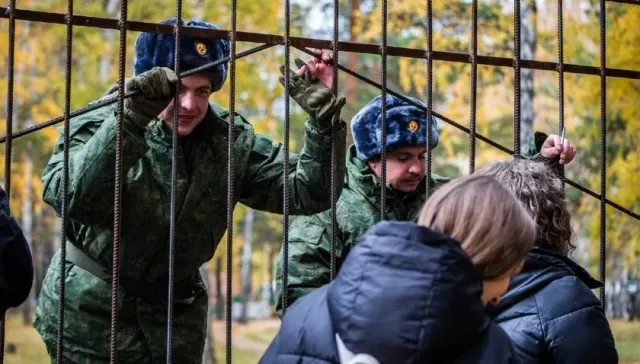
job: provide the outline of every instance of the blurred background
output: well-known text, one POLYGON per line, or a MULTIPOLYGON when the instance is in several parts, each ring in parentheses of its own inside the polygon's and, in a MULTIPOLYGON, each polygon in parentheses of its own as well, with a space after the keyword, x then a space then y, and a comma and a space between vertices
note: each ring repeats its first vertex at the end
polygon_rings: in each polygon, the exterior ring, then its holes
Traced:
MULTIPOLYGON (((214 258, 201 270, 208 279, 210 299, 209 337, 204 360, 211 364, 224 361, 225 332, 224 303, 232 300, 233 363, 256 363, 277 331, 280 321, 274 315, 274 267, 282 242, 282 217, 236 206, 234 224, 232 297, 226 297, 226 239, 222 239, 214 258)), ((42 200, 41 175, 59 131, 48 128, 13 141, 11 209, 25 231, 35 257, 36 279, 31 297, 22 307, 8 312, 6 335, 6 363, 49 363, 44 345, 32 326, 35 303, 50 260, 60 243, 60 220, 42 200)), ((14 132, 64 114, 65 26, 16 20, 14 132)), ((607 308, 622 363, 640 363, 640 222, 608 206, 606 210, 606 294, 607 308)), ((635 212, 640 212, 640 80, 607 78, 607 198, 635 212)), ((599 193, 600 189, 600 77, 565 73, 565 113, 566 135, 578 148, 578 156, 566 170, 567 177, 599 193)), ((275 47, 237 61, 236 110, 252 122, 256 130, 282 143, 284 132, 284 90, 277 80, 284 53, 283 47, 275 47)), ((71 110, 79 109, 103 94, 117 80, 119 31, 74 26, 71 110)), ((513 143, 513 69, 478 65, 477 131, 509 148, 513 143)), ((522 138, 526 141, 533 131, 558 133, 558 72, 522 70, 522 138)), ((564 0, 564 62, 599 67, 599 5, 594 0, 564 0)), ((640 71, 640 5, 607 3, 607 67, 640 71)), ((522 5, 522 58, 556 62, 558 49, 557 0, 523 0, 522 5)), ((433 70, 434 110, 468 127, 470 123, 470 65, 435 61, 433 70)), ((567 185, 575 237, 573 258, 598 277, 600 222, 600 201, 567 185)), ((513 58, 513 0, 480 0, 478 11, 478 54, 513 58)), ((433 3, 434 50, 471 52, 471 0, 451 1, 438 0, 433 3)), ((389 1, 388 45, 426 49, 426 2, 422 0, 389 1)), ((379 0, 344 0, 340 2, 340 40, 379 44, 381 36, 381 12, 379 0)), ((291 35, 332 39, 333 0, 291 0, 291 35)), ((237 30, 265 33, 284 34, 284 0, 238 0, 237 30)), ((469 136, 442 121, 440 145, 433 151, 434 173, 453 177, 468 174, 469 136)), ((390 89, 424 100, 427 75, 425 60, 388 57, 387 85, 390 89)), ((214 22, 220 29, 229 29, 231 20, 230 1, 183 0, 183 17, 214 22)), ((346 120, 381 91, 340 72, 339 89, 349 102, 342 113, 346 120)), ((175 1, 169 0, 129 1, 129 20, 157 22, 175 15, 175 1)), ((378 82, 380 78, 380 56, 340 52, 340 63, 378 82)), ((111 18, 119 17, 119 0, 75 0, 75 14, 111 18)), ((0 19, 0 101, 7 98, 8 19, 0 19)), ((298 152, 302 146, 305 115, 292 100, 290 149, 298 152)), ((68 2, 61 0, 21 0, 18 8, 64 13, 68 2)), ((476 169, 492 161, 511 157, 477 140, 476 169)), ((133 74, 133 45, 138 32, 127 33, 127 77, 133 74)), ((225 108, 229 103, 228 81, 225 88, 211 98, 225 108)), ((0 103, 0 134, 4 135, 6 126, 6 103, 0 103)), ((0 148, 0 173, 4 173, 4 148, 0 148)), ((291 59, 308 56, 292 48, 291 59)), ((257 44, 238 43, 238 52, 257 44)))

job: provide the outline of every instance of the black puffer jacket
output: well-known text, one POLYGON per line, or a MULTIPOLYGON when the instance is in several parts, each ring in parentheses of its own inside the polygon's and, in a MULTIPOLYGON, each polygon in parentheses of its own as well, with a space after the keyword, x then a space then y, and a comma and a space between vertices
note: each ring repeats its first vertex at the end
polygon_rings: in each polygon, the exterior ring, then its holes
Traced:
POLYGON ((372 355, 376 361, 357 361, 383 364, 404 363, 514 363, 514 352, 509 338, 497 324, 491 322, 485 314, 481 299, 482 277, 458 243, 446 236, 409 222, 382 221, 370 229, 348 255, 335 280, 300 298, 286 311, 278 334, 259 363, 300 364, 353 363, 351 355, 372 355), (350 354, 339 354, 336 335, 340 337, 350 354))
POLYGON ((514 343, 518 359, 521 363, 574 363, 578 364, 601 363, 618 363, 618 356, 610 327, 599 301, 591 290, 603 286, 600 282, 591 277, 589 273, 568 257, 535 247, 527 257, 521 274, 513 278, 508 291, 503 297, 499 305, 486 309, 490 315, 507 333, 514 343))
POLYGON ((16 307, 25 301, 32 287, 33 277, 33 265, 30 250, 27 242, 20 227, 14 219, 10 215, 7 196, 4 190, 0 187, 0 315, 4 313, 9 307, 16 307))

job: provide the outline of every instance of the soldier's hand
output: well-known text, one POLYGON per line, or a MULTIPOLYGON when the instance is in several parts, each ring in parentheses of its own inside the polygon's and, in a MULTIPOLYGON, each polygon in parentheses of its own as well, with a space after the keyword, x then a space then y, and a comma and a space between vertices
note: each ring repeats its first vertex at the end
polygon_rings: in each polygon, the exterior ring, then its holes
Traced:
POLYGON ((141 127, 145 128, 149 122, 164 110, 169 105, 175 94, 175 89, 179 79, 171 69, 164 67, 155 67, 150 70, 128 80, 125 86, 127 92, 132 91, 140 91, 140 93, 125 100, 124 106, 125 114, 129 116, 134 123, 141 127))
POLYGON ((576 154, 576 149, 574 145, 570 140, 565 138, 563 142, 561 137, 554 134, 550 134, 546 139, 541 148, 540 152, 543 157, 552 159, 559 157, 559 164, 564 165, 569 164, 574 158, 576 154))
POLYGON ((285 72, 289 71, 289 92, 291 96, 311 118, 317 122, 319 129, 324 130, 329 129, 332 125, 333 121, 339 119, 339 114, 346 101, 344 97, 336 97, 330 89, 314 76, 306 69, 303 75, 299 76, 282 64, 280 71, 282 75, 279 80, 284 87, 285 83, 285 72))

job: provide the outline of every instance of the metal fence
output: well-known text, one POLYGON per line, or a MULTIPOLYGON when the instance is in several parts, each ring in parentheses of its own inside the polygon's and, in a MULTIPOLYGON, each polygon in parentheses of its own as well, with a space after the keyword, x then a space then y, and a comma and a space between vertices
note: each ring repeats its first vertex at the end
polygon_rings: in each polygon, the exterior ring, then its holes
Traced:
MULTIPOLYGON (((0 139, 5 145, 5 190, 9 196, 11 192, 11 170, 12 140, 50 126, 64 122, 64 146, 69 144, 69 119, 117 102, 118 115, 114 212, 113 264, 110 363, 117 363, 116 326, 118 318, 119 250, 121 222, 120 213, 122 186, 122 152, 123 138, 122 119, 124 100, 136 93, 118 91, 117 96, 75 111, 70 111, 72 38, 73 26, 120 30, 118 86, 124 91, 127 31, 155 32, 175 35, 175 73, 184 77, 229 61, 229 101, 227 214, 226 362, 231 364, 231 296, 234 188, 232 176, 234 175, 233 120, 235 109, 235 66, 238 59, 275 46, 284 46, 285 64, 289 64, 291 46, 313 56, 308 47, 333 50, 335 68, 381 90, 382 98, 382 144, 386 145, 386 93, 391 94, 424 110, 429 121, 433 115, 469 135, 470 148, 469 169, 474 172, 476 140, 480 140, 506 153, 516 156, 520 155, 520 76, 522 68, 557 72, 559 87, 559 131, 564 128, 564 73, 599 75, 601 92, 600 101, 600 193, 565 178, 566 183, 600 201, 600 280, 605 281, 605 207, 608 205, 639 221, 640 215, 606 198, 606 86, 608 77, 640 79, 640 71, 606 67, 606 2, 613 2, 640 5, 640 0, 600 0, 600 67, 564 63, 563 47, 563 1, 558 0, 558 62, 548 62, 520 59, 520 1, 514 1, 514 58, 478 55, 478 0, 472 0, 472 40, 470 53, 446 52, 433 50, 432 0, 426 0, 427 20, 427 45, 422 49, 387 46, 388 0, 382 0, 382 22, 381 45, 338 41, 339 0, 334 0, 333 23, 333 41, 291 36, 290 0, 285 0, 285 35, 242 32, 236 30, 237 0, 231 2, 231 30, 214 30, 127 20, 127 0, 122 0, 120 19, 111 19, 74 15, 73 0, 68 0, 67 14, 17 9, 15 0, 11 0, 8 7, 0 7, 0 16, 9 20, 7 118, 6 135, 0 139), (32 127, 14 132, 12 128, 15 48, 15 20, 66 24, 66 66, 64 115, 32 127), (514 68, 514 131, 512 148, 500 144, 476 132, 477 65, 514 68), (466 127, 433 110, 433 60, 471 64, 470 128, 466 127), (427 81, 426 108, 396 91, 386 88, 387 56, 396 56, 423 59, 427 60, 427 81), (180 72, 179 45, 181 35, 230 40, 230 56, 187 72, 180 72), (377 82, 339 64, 339 52, 350 52, 381 55, 381 81, 377 82), (259 43, 257 47, 236 54, 237 41, 259 43)), ((170 364, 172 357, 173 280, 175 247, 175 213, 177 121, 177 102, 174 111, 172 162, 170 238, 166 361, 170 364)), ((57 358, 59 363, 63 353, 62 333, 64 309, 66 238, 68 199, 66 197, 62 207, 62 234, 59 289, 60 295, 57 358)), ((284 176, 288 175, 290 118, 289 73, 285 72, 285 89, 284 176)), ((331 199, 332 225, 331 278, 335 276, 336 206, 336 179, 332 170, 331 199)), ((288 261, 289 183, 285 177, 284 189, 283 238, 284 262, 288 261)), ((383 147, 381 171, 381 212, 385 209, 386 160, 383 147)), ((63 168, 63 194, 68 197, 68 167, 69 151, 65 146, 63 168)), ((427 178, 431 178, 432 161, 431 148, 427 147, 427 178)), ((4 356, 4 318, 0 335, 0 364, 4 356)), ((180 21, 182 14, 182 0, 176 0, 176 16, 180 21)), ((286 262, 283 266, 283 285, 287 286, 288 266, 286 262)), ((335 165, 336 149, 333 141, 331 165, 335 165)), ((283 289, 283 311, 286 310, 287 290, 283 289)), ((337 92, 338 78, 335 74, 332 89, 337 92)), ((431 128, 426 128, 428 144, 431 140, 431 128)), ((600 300, 604 306, 604 287, 600 291, 600 300)), ((429 195, 431 186, 428 182, 425 193, 429 195)))

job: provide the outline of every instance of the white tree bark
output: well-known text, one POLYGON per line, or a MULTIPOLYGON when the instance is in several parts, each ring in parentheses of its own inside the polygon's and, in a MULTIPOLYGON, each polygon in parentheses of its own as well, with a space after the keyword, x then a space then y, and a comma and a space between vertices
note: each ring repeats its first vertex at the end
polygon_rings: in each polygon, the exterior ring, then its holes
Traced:
POLYGON ((244 238, 243 253, 241 267, 242 291, 243 291, 242 298, 242 310, 239 322, 247 322, 248 319, 247 314, 248 307, 251 290, 251 267, 252 245, 252 232, 254 216, 254 210, 249 208, 248 208, 245 215, 244 228, 244 238))

